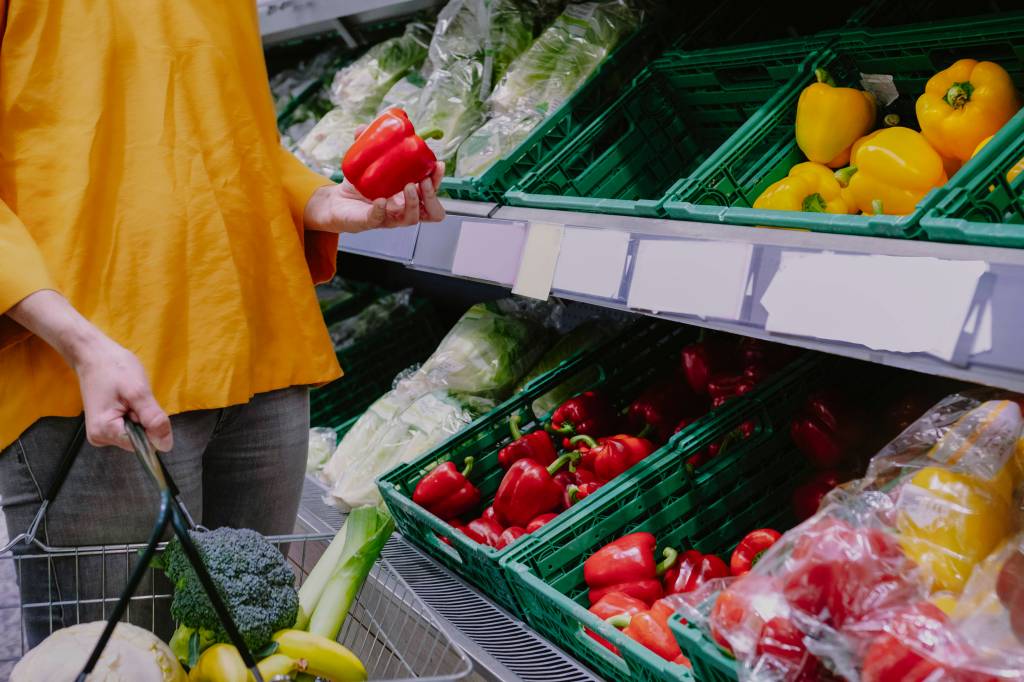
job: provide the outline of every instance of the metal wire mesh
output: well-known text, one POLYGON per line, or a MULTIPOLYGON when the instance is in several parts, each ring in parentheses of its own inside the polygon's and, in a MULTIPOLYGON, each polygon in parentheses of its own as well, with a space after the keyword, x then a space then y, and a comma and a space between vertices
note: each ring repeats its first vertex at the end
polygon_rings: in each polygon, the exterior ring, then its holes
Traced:
MULTIPOLYGON (((349 613, 338 640, 356 654, 366 666, 370 680, 462 680, 470 674, 472 666, 465 655, 441 629, 429 608, 424 605, 400 576, 382 560, 374 566, 349 613)), ((0 562, 12 562, 19 584, 33 571, 48 585, 45 600, 25 601, 20 605, 22 656, 28 648, 28 623, 35 622, 48 633, 65 626, 106 618, 115 606, 144 544, 69 548, 55 548, 38 545, 12 554, 0 555, 0 562), (98 586, 98 595, 82 591, 86 585, 98 586)), ((145 627, 166 639, 175 627, 168 616, 172 587, 160 571, 150 568, 137 594, 132 596, 123 620, 145 627)), ((286 554, 300 586, 323 552, 334 534, 281 536, 268 539, 286 554)))

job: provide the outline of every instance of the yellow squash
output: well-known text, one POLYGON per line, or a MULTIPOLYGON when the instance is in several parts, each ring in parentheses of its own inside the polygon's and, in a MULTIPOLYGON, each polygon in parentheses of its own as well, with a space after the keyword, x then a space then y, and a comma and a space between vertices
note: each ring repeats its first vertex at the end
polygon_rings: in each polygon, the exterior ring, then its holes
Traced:
POLYGON ((788 176, 770 185, 756 200, 753 207, 759 209, 799 211, 839 214, 851 214, 857 211, 848 189, 842 188, 832 172, 827 166, 812 162, 805 162, 796 165, 790 170, 788 176))
POLYGON ((795 128, 795 135, 798 146, 809 160, 836 169, 849 163, 851 146, 874 127, 876 115, 875 99, 870 93, 852 88, 836 87, 828 73, 821 68, 814 72, 818 81, 803 90, 798 101, 795 128))
POLYGON ((879 130, 860 139, 854 144, 851 157, 852 165, 835 173, 840 184, 849 187, 850 195, 858 208, 865 213, 876 214, 906 215, 912 213, 916 205, 930 190, 946 183, 947 179, 942 159, 920 133, 904 127, 892 127, 879 130))
POLYGON ((981 141, 995 134, 1020 108, 1020 102, 1009 75, 1001 66, 992 62, 981 62, 971 59, 961 59, 948 68, 934 75, 926 84, 925 93, 918 98, 916 105, 917 118, 923 134, 941 155, 963 161, 970 159, 981 141))
MULTIPOLYGON (((1024 157, 1021 157, 1009 170, 1006 175, 1007 181, 1011 183, 1024 169, 1024 157)), ((985 145, 987 145, 993 136, 989 136, 980 142, 974 151, 972 157, 977 155, 985 145)))
POLYGON ((1011 506, 1005 494, 1006 481, 990 481, 965 473, 954 472, 936 465, 920 469, 900 491, 896 524, 900 543, 908 557, 915 561, 932 580, 933 590, 960 592, 975 565, 986 557, 1013 529, 1011 506))

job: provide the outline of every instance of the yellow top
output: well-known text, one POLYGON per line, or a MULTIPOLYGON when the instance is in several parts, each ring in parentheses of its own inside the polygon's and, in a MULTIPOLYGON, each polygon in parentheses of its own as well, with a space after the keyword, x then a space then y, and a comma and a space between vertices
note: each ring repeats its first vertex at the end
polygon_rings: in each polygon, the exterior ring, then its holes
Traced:
POLYGON ((82 408, 76 376, 56 353, 2 313, 32 292, 49 287, 62 293, 88 320, 141 358, 158 401, 170 413, 243 403, 255 394, 279 388, 327 381, 341 375, 311 284, 332 277, 338 236, 302 229, 302 211, 312 192, 328 182, 305 167, 280 146, 261 48, 255 1, 247 0, 202 1, 114 0, 95 2, 0 0, 0 88, 0 448, 6 447, 40 416, 76 416, 82 408))

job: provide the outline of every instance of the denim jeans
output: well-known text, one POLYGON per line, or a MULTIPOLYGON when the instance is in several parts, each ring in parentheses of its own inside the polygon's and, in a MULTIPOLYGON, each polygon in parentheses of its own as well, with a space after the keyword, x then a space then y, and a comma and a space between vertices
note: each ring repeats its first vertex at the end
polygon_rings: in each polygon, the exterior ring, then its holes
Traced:
MULTIPOLYGON (((16 564, 28 647, 34 646, 53 630, 70 624, 102 619, 110 613, 138 556, 124 545, 146 542, 153 528, 159 502, 158 490, 133 455, 112 447, 96 448, 84 442, 57 498, 49 507, 36 537, 50 547, 108 547, 103 551, 49 559, 27 558, 40 553, 38 547, 18 545, 16 564)), ((308 445, 309 408, 307 387, 295 387, 259 394, 245 404, 220 409, 193 411, 171 417, 175 447, 161 457, 194 521, 210 528, 224 526, 252 528, 266 535, 292 534, 302 489, 308 445)), ((0 454, 0 499, 10 538, 28 528, 82 420, 48 417, 38 421, 0 454)), ((169 600, 152 598, 171 592, 160 572, 150 571, 130 605, 128 620, 166 637, 173 628, 168 613, 169 600)))

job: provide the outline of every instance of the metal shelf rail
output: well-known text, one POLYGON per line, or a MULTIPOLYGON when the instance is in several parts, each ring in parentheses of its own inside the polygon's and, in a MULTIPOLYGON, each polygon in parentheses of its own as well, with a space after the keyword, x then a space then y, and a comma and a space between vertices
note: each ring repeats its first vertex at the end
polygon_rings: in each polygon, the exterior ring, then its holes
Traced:
POLYGON ((265 44, 269 44, 331 30, 338 27, 337 20, 351 17, 371 22, 411 13, 436 4, 436 0, 257 0, 261 33, 265 44))
MULTIPOLYGON (((507 682, 590 682, 597 679, 588 670, 456 576, 418 551, 396 534, 386 545, 383 554, 383 561, 409 585, 418 598, 433 610, 438 621, 455 643, 462 648, 473 661, 475 676, 479 679, 507 682)), ((300 506, 299 524, 311 532, 326 533, 339 530, 345 518, 336 508, 323 503, 324 489, 315 479, 307 477, 300 506)))
MULTIPOLYGON (((594 290, 559 288, 557 277, 549 293, 554 296, 634 312, 928 373, 1024 392, 1024 319, 1019 302, 1024 301, 1024 250, 916 241, 860 237, 793 230, 756 228, 674 220, 499 206, 494 204, 447 200, 448 217, 443 223, 346 235, 341 241, 341 250, 398 262, 414 269, 511 287, 512 282, 499 276, 468 274, 457 267, 456 256, 466 222, 498 234, 516 226, 524 235, 539 224, 574 230, 577 250, 589 240, 619 232, 625 249, 618 290, 595 296, 594 290), (899 257, 878 267, 890 268, 938 262, 945 264, 969 261, 985 271, 964 294, 968 307, 963 312, 963 324, 946 343, 953 351, 945 356, 923 351, 906 352, 887 349, 884 342, 870 347, 847 337, 786 333, 772 328, 762 299, 786 259, 806 254, 840 254, 899 257), (637 251, 641 243, 654 240, 668 244, 750 244, 750 258, 738 267, 732 257, 711 265, 712 277, 703 283, 702 295, 719 287, 719 281, 740 282, 745 288, 737 293, 743 298, 734 315, 698 315, 631 306, 630 289, 638 279, 637 251)), ((860 281, 831 283, 848 286, 852 297, 861 289, 868 301, 902 293, 908 286, 897 277, 899 286, 882 291, 870 276, 860 281)), ((930 283, 914 280, 919 301, 936 310, 943 311, 948 302, 931 294, 930 283)), ((881 337, 898 335, 902 321, 891 316, 866 321, 881 337)), ((813 294, 816 282, 807 282, 807 290, 788 293, 795 305, 813 294)), ((676 279, 686 275, 676 270, 656 275, 676 279)), ((839 302, 835 315, 845 314, 839 302)), ((519 253, 501 258, 521 258, 519 253)), ((483 253, 484 259, 499 256, 483 253)))

